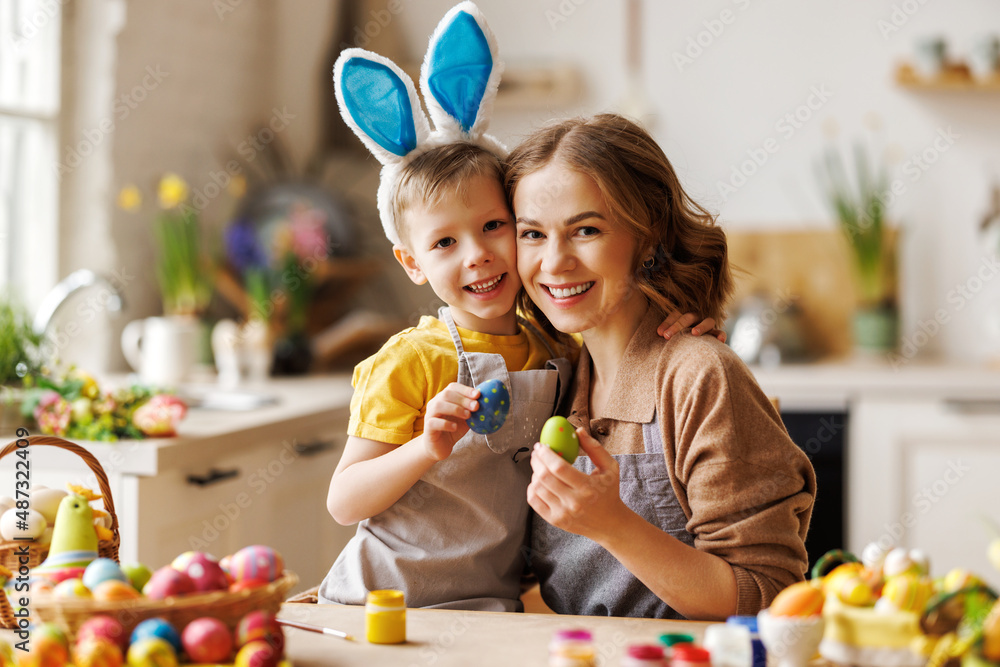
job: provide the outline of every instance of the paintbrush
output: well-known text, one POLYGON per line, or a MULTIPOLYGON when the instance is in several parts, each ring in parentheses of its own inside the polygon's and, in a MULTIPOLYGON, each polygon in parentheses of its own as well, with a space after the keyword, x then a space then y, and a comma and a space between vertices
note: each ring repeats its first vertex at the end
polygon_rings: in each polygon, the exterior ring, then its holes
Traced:
POLYGON ((353 637, 344 632, 320 626, 280 619, 276 620, 280 624, 308 631, 336 637, 353 642, 353 637))

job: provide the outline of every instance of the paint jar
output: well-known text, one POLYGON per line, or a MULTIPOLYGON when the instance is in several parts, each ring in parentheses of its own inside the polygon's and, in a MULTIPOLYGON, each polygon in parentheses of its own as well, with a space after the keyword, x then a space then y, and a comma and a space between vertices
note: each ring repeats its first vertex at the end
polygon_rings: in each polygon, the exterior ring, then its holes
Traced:
POLYGON ((752 667, 766 667, 767 663, 766 656, 766 650, 760 638, 758 630, 758 621, 756 616, 732 616, 727 619, 726 624, 746 627, 750 632, 752 651, 752 667))
POLYGON ((677 644, 673 646, 673 654, 671 660, 672 667, 711 667, 710 653, 703 648, 692 644, 677 644))
POLYGON ((673 646, 680 644, 693 644, 694 640, 693 636, 685 633, 667 633, 659 636, 659 642, 665 646, 665 655, 668 660, 672 657, 673 646))
POLYGON ((556 631, 549 645, 549 667, 596 667, 596 654, 590 631, 576 629, 556 631))
POLYGON ((713 667, 752 667, 752 651, 751 634, 747 627, 729 623, 714 623, 705 626, 702 644, 710 653, 713 667))
POLYGON ((366 637, 368 642, 378 644, 391 644, 402 643, 406 641, 406 624, 404 595, 402 591, 394 590, 377 590, 368 592, 365 610, 366 628, 366 637))
POLYGON ((667 664, 664 657, 664 650, 662 646, 656 645, 631 645, 627 647, 626 655, 622 658, 621 667, 665 667, 667 664))

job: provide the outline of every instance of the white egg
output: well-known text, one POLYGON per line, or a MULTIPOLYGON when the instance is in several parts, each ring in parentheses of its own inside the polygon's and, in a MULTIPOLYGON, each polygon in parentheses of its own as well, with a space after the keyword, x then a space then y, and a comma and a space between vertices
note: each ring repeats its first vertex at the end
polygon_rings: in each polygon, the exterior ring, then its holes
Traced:
POLYGON ((54 529, 52 526, 48 526, 36 540, 39 545, 43 546, 47 546, 51 544, 54 529))
POLYGON ((43 515, 49 525, 54 524, 60 503, 64 497, 68 495, 67 492, 56 489, 43 488, 32 491, 30 495, 30 507, 43 515))
POLYGON ((14 498, 7 496, 0 496, 0 515, 10 509, 16 507, 16 502, 14 498))
POLYGON ((110 514, 104 513, 98 515, 95 509, 93 522, 95 526, 100 525, 108 529, 111 529, 112 522, 110 514))
POLYGON ((11 541, 18 537, 26 537, 32 539, 39 537, 47 527, 47 523, 44 517, 38 512, 34 510, 25 510, 9 509, 0 518, 0 535, 6 540, 11 541), (17 524, 23 520, 27 524, 27 528, 18 528, 17 524), (22 519, 18 516, 18 512, 26 512, 26 518, 22 519))

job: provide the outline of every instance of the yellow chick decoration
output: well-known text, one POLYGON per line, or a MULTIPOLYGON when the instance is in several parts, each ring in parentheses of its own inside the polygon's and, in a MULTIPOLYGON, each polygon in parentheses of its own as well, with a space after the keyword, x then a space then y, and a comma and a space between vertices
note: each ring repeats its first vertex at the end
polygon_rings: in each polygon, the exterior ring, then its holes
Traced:
POLYGON ((72 494, 64 497, 59 506, 48 556, 33 572, 56 580, 75 575, 77 570, 81 570, 98 557, 98 537, 93 522, 93 512, 86 497, 80 495, 72 494))

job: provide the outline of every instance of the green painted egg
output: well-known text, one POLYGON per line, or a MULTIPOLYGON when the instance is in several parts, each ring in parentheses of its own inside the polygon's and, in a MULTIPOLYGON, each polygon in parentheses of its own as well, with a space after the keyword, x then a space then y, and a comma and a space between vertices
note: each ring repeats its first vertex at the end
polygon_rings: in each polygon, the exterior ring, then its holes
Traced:
POLYGON ((579 442, 573 426, 566 418, 559 416, 554 416, 545 421, 538 441, 548 446, 565 459, 568 463, 572 464, 578 456, 579 442))
POLYGON ((475 388, 481 393, 478 401, 479 407, 466 421, 472 431, 481 434, 491 434, 499 430, 503 425, 509 412, 511 400, 508 390, 504 384, 499 379, 491 379, 480 384, 475 388))

